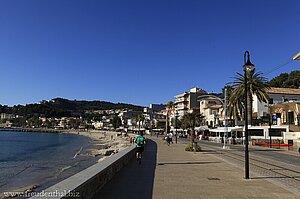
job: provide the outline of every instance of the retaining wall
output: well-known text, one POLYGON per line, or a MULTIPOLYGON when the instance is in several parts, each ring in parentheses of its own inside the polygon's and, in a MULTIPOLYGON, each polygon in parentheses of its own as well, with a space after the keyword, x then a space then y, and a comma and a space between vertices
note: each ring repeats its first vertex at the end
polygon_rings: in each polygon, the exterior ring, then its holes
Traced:
POLYGON ((34 197, 30 197, 33 199, 41 198, 45 199, 47 198, 51 199, 58 198, 80 198, 89 199, 93 197, 108 181, 112 179, 114 175, 119 171, 134 157, 135 153, 135 146, 132 146, 119 152, 88 168, 54 185, 39 193, 34 197))

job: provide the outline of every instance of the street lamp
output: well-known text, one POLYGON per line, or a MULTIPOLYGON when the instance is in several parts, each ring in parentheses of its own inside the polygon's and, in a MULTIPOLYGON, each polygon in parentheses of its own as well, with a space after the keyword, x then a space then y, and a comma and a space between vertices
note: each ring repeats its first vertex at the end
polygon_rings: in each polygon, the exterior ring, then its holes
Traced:
POLYGON ((248 88, 247 83, 247 73, 251 72, 254 68, 254 66, 250 61, 250 55, 249 51, 245 51, 244 56, 244 63, 243 67, 244 73, 244 100, 245 110, 244 114, 245 126, 245 179, 249 179, 249 159, 248 140, 248 112, 247 101, 248 96, 247 92, 248 88), (246 55, 247 57, 247 62, 246 59, 246 55))
POLYGON ((225 111, 224 116, 225 127, 224 132, 224 142, 223 149, 227 149, 230 147, 226 146, 226 139, 227 141, 226 137, 228 137, 228 121, 227 114, 228 116, 227 101, 227 89, 226 87, 224 92, 225 96, 225 100, 224 107, 225 111))

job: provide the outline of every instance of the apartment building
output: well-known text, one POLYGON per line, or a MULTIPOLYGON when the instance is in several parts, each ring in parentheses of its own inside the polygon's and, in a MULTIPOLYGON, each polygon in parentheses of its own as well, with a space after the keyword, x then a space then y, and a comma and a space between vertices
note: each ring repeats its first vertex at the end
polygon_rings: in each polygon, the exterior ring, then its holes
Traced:
POLYGON ((193 110, 199 110, 199 102, 197 101, 199 96, 206 94, 207 94, 207 92, 199 88, 195 88, 197 87, 193 88, 192 88, 188 91, 181 94, 175 96, 175 103, 174 101, 175 110, 178 112, 179 116, 180 117, 184 115, 186 113, 193 110))
POLYGON ((210 127, 213 127, 222 126, 224 121, 223 104, 218 98, 214 97, 206 97, 208 98, 203 98, 199 100, 200 106, 200 113, 205 117, 206 125, 210 127))
POLYGON ((270 113, 270 107, 274 106, 274 105, 286 102, 291 102, 300 101, 300 89, 286 88, 281 88, 271 87, 267 92, 268 96, 269 94, 270 99, 268 103, 260 102, 258 100, 257 96, 254 95, 253 98, 253 117, 255 118, 259 118, 263 116, 265 116, 270 113))

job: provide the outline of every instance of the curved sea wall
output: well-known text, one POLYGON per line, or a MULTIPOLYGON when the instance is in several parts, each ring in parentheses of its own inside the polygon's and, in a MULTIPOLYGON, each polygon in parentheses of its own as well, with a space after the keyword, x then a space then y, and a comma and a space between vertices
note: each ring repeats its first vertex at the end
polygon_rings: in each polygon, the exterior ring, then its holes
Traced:
POLYGON ((56 198, 81 198, 88 199, 93 197, 106 183, 112 179, 114 175, 124 167, 135 155, 135 146, 133 145, 123 150, 84 170, 54 185, 39 193, 36 193, 36 196, 32 197, 32 199, 43 198, 43 199, 47 198, 51 199, 56 198))

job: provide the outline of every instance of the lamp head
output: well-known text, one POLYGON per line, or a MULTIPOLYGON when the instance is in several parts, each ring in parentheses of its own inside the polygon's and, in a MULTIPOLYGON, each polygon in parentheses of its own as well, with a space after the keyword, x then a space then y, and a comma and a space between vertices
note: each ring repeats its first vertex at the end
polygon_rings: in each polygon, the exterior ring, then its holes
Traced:
POLYGON ((244 62, 243 69, 245 72, 249 72, 253 70, 255 68, 254 64, 251 63, 250 59, 250 55, 249 51, 245 51, 244 58, 244 62), (247 56, 247 62, 246 59, 246 54, 247 56))

